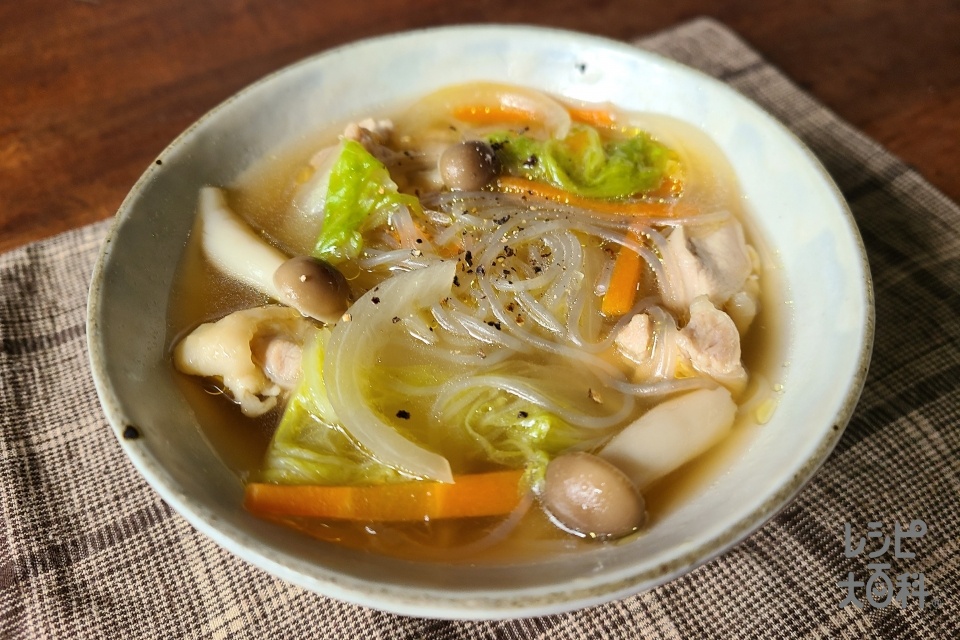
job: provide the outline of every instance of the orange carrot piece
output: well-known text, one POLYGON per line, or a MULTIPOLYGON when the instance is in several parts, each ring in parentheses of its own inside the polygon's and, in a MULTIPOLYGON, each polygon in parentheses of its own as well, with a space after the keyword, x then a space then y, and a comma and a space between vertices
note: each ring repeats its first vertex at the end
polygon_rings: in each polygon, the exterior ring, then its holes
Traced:
POLYGON ((487 126, 500 123, 521 124, 531 123, 536 117, 533 113, 518 108, 501 105, 489 106, 458 106, 453 109, 453 117, 459 121, 478 126, 487 126))
POLYGON ((365 521, 420 521, 426 519, 437 519, 505 515, 517 507, 521 498, 520 481, 522 469, 456 476, 453 483, 417 481, 371 486, 282 485, 259 483, 247 484, 244 505, 255 516, 292 516, 365 521))
MULTIPOLYGON (((521 124, 529 124, 537 118, 535 114, 519 108, 503 105, 486 106, 482 105, 465 105, 454 107, 452 114, 455 119, 471 124, 480 126, 500 123, 521 124)), ((597 127, 608 128, 615 125, 616 118, 610 111, 585 107, 578 107, 566 106, 572 120, 597 127)))
POLYGON ((602 128, 608 128, 614 126, 616 118, 611 112, 601 109, 595 109, 584 107, 577 107, 567 106, 568 113, 574 121, 602 128))
POLYGON ((683 181, 677 177, 666 177, 658 188, 647 194, 647 197, 656 198, 677 198, 681 196, 683 192, 683 181))
MULTIPOLYGON (((608 316, 622 316, 632 309, 636 298, 638 286, 642 272, 642 264, 639 254, 626 246, 622 246, 619 251, 612 271, 610 281, 601 303, 601 312, 608 316)), ((632 239, 638 242, 643 242, 636 230, 631 230, 628 235, 632 239)))
POLYGON ((644 216, 650 218, 672 218, 681 215, 689 215, 694 212, 686 205, 659 200, 651 201, 625 201, 605 200, 578 196, 562 190, 546 183, 512 176, 501 176, 498 180, 499 190, 509 193, 527 194, 553 201, 611 214, 644 216))

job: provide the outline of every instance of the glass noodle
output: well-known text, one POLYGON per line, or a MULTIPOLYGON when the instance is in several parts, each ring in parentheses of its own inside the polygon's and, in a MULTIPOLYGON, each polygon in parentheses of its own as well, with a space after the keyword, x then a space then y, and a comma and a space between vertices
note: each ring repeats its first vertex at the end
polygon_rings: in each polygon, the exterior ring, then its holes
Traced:
MULTIPOLYGON (((749 404, 703 448, 675 458, 682 461, 649 483, 622 466, 652 524, 670 507, 677 486, 686 486, 725 449, 716 443, 757 423, 749 413, 771 397, 777 376, 771 355, 783 332, 770 303, 774 285, 760 278, 769 256, 744 214, 733 173, 715 146, 692 127, 661 116, 627 113, 609 105, 566 102, 530 89, 477 82, 443 89, 385 120, 363 119, 309 137, 307 142, 256 165, 225 190, 205 192, 223 230, 263 244, 264 266, 299 255, 313 267, 299 282, 315 280, 318 259, 342 281, 343 308, 320 320, 298 306, 275 277, 258 287, 256 274, 237 285, 230 265, 244 267, 244 248, 214 247, 203 206, 172 296, 170 328, 174 367, 213 444, 258 494, 247 493, 251 510, 325 540, 410 558, 475 561, 575 551, 606 535, 587 535, 561 516, 546 487, 553 460, 587 454, 609 466, 628 431, 672 402, 712 392, 749 404), (410 487, 411 495, 427 495, 467 477, 496 483, 504 471, 514 472, 512 495, 478 516, 397 515, 378 503, 378 487, 410 487), (444 157, 450 149, 481 154, 482 183, 464 188, 444 157), (260 399, 277 397, 275 410, 252 416, 231 403, 242 389, 260 399), (735 359, 717 370, 715 338, 735 325, 735 359), (342 503, 326 516, 311 515, 312 504, 365 496, 363 509, 342 503), (278 487, 292 490, 269 510, 256 501, 278 487), (248 327, 234 317, 227 333, 227 320, 238 309, 252 319, 248 327), (279 302, 297 308, 303 317, 272 310, 279 302), (287 379, 277 368, 287 361, 298 367, 287 379), (251 375, 232 377, 236 357, 251 375), (730 259, 720 253, 735 245, 740 253, 730 259)), ((491 502, 451 491, 451 506, 491 502)), ((662 434, 642 447, 650 452, 672 444, 662 434)))

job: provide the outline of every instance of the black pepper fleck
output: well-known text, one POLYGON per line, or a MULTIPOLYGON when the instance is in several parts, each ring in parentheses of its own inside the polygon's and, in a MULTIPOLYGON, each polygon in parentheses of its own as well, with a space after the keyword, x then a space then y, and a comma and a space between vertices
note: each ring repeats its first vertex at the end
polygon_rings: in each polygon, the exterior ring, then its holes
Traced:
POLYGON ((398 323, 400 322, 400 318, 396 316, 395 315, 392 319, 393 324, 394 323, 398 323))
POLYGON ((396 414, 397 417, 405 420, 410 418, 411 417, 409 412, 405 410, 399 410, 396 414))
POLYGON ((518 413, 518 417, 521 418, 525 418, 529 416, 528 412, 524 411, 519 411, 518 413))
POLYGON ((158 165, 162 165, 162 160, 158 159, 157 159, 155 163, 158 165))
POLYGON ((453 284, 454 286, 458 287, 460 286, 460 282, 459 281, 458 276, 455 275, 453 279, 453 284))
POLYGON ((380 298, 375 296, 370 300, 374 303, 372 304, 379 304, 380 300, 380 298))
POLYGON ((473 262, 473 258, 472 253, 469 249, 465 252, 464 259, 467 266, 472 266, 473 262))
POLYGON ((140 432, 135 426, 129 425, 124 428, 123 434, 123 438, 128 440, 132 440, 140 438, 140 432))

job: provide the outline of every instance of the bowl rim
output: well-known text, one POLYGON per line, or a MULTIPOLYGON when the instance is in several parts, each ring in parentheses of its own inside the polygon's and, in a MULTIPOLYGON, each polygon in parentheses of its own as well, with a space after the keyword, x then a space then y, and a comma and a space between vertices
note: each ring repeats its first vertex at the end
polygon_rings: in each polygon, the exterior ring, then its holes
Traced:
POLYGON ((153 490, 192 526, 224 548, 262 570, 313 591, 352 603, 401 614, 448 619, 500 619, 559 613, 614 600, 661 585, 721 555, 768 522, 797 496, 834 449, 853 413, 863 389, 872 352, 875 318, 874 291, 866 250, 848 203, 821 162, 796 135, 763 107, 725 83, 697 69, 629 43, 569 30, 527 25, 485 23, 424 28, 365 38, 321 51, 272 72, 241 89, 202 115, 167 145, 134 184, 118 209, 95 265, 88 300, 86 329, 89 359, 99 400, 120 447, 153 490), (399 586, 371 585, 359 577, 350 583, 324 581, 271 558, 232 528, 225 532, 216 518, 168 483, 160 464, 149 451, 124 437, 125 422, 120 400, 110 380, 106 356, 98 339, 103 305, 103 282, 119 229, 133 214, 137 197, 156 171, 162 171, 159 160, 189 140, 195 130, 217 117, 220 112, 278 77, 315 63, 320 58, 347 55, 351 50, 379 43, 436 35, 480 32, 573 39, 588 46, 651 60, 676 72, 692 75, 711 88, 748 105, 789 137, 825 184, 829 186, 858 254, 863 312, 863 330, 855 372, 849 382, 841 405, 807 461, 758 507, 716 535, 670 561, 619 580, 532 595, 444 592, 439 590, 419 595, 399 586))

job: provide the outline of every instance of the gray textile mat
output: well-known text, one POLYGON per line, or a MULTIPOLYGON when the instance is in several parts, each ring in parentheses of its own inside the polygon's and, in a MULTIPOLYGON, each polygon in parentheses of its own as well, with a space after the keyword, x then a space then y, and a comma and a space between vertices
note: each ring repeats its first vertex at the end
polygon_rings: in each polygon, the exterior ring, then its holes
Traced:
POLYGON ((83 322, 89 277, 108 223, 98 223, 0 256, 0 612, 0 637, 552 638, 849 637, 960 637, 958 608, 960 424, 960 210, 909 168, 813 101, 720 24, 702 18, 638 42, 640 46, 668 55, 723 79, 782 119, 819 156, 848 198, 867 247, 875 281, 877 331, 873 362, 862 400, 840 444, 813 482, 776 518, 729 553, 658 589, 600 607, 544 618, 495 622, 446 622, 401 617, 333 601, 286 584, 242 562, 194 530, 155 495, 125 459, 100 411, 87 363, 83 322), (927 522, 927 536, 907 543, 914 560, 881 559, 894 564, 888 574, 923 571, 929 596, 922 612, 913 599, 904 610, 895 601, 884 608, 839 608, 845 590, 836 585, 854 570, 863 581, 870 559, 844 557, 844 522, 865 537, 869 521, 907 524, 914 518, 927 522))

